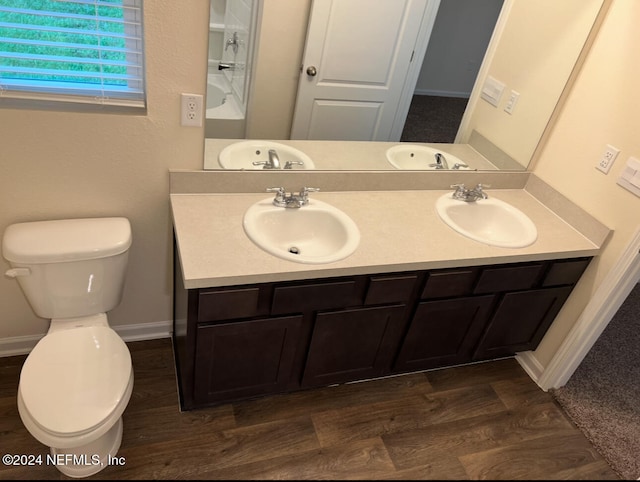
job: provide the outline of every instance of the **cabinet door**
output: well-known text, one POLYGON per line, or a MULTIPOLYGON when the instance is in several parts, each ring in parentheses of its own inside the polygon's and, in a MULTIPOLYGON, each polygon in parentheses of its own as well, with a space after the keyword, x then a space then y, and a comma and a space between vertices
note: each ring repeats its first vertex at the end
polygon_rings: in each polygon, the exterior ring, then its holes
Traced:
POLYGON ((302 319, 301 316, 286 317, 209 325, 198 325, 197 332, 194 382, 194 397, 196 404, 205 404, 216 401, 231 400, 281 391, 285 388, 292 372, 292 366, 302 319))
POLYGON ((422 302, 418 306, 403 343, 394 366, 394 371, 412 371, 463 363, 471 361, 473 350, 484 328, 490 312, 493 295, 422 302))
POLYGON ((317 313, 302 381, 302 387, 323 385, 379 376, 388 370, 401 333, 405 305, 395 305, 382 307, 353 309, 333 312, 317 313))
POLYGON ((474 355, 474 359, 485 359, 512 355, 518 352, 532 350, 536 348, 572 290, 572 286, 508 293, 504 295, 491 319, 474 355))

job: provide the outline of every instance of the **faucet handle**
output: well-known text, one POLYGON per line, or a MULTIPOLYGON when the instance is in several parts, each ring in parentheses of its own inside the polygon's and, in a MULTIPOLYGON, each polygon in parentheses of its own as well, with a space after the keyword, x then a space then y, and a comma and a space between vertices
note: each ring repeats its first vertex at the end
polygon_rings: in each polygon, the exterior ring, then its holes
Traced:
POLYGON ((289 170, 293 168, 291 167, 294 165, 304 165, 304 162, 299 160, 288 160, 290 161, 286 161, 284 168, 289 170))
POLYGON ((473 193, 477 196, 475 197, 480 197, 484 199, 488 199, 488 196, 483 190, 484 187, 490 187, 490 185, 484 185, 480 183, 478 183, 473 190, 473 193))
POLYGON ((286 190, 282 187, 269 187, 265 189, 268 192, 274 192, 277 194, 276 195, 273 202, 277 205, 285 202, 286 194, 286 190))
POLYGON ((317 192, 321 190, 319 188, 311 187, 302 187, 299 194, 301 199, 302 204, 306 204, 308 201, 308 196, 309 192, 317 192))

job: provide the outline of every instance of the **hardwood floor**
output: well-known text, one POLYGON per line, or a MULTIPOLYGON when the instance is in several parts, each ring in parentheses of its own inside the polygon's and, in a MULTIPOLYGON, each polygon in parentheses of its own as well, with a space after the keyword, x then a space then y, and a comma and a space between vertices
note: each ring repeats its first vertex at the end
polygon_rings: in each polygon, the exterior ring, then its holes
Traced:
MULTIPOLYGON (((619 478, 580 431, 569 420, 552 398, 534 384, 514 359, 509 359, 280 395, 188 412, 179 411, 172 347, 169 339, 129 343, 135 375, 133 395, 123 416, 124 434, 119 456, 125 465, 110 465, 90 479, 506 479, 582 479, 615 480, 619 478)), ((24 355, 0 360, 0 429, 3 453, 45 455, 49 451, 25 430, 16 408, 16 390, 24 355)), ((68 479, 53 466, 43 465, 16 467, 0 466, 0 479, 68 479)))

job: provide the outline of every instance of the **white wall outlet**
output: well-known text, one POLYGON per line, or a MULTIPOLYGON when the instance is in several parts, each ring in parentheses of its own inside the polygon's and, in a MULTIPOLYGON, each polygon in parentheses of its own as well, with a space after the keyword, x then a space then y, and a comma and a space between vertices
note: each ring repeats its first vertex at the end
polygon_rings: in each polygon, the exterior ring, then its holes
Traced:
POLYGON ((513 90, 512 90, 506 104, 503 110, 509 114, 512 114, 519 97, 519 93, 513 90))
POLYGON ((597 169, 606 174, 608 173, 617 156, 620 151, 615 146, 607 145, 596 166, 597 169))
POLYGON ((203 108, 203 95, 197 94, 181 93, 181 126, 191 126, 198 127, 202 126, 203 108))

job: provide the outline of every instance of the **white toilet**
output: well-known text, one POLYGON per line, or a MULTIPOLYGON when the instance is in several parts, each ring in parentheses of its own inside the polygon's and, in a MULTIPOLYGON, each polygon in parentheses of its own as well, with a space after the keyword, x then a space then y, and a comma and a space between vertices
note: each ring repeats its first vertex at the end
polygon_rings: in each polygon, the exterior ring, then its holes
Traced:
POLYGON ((122 436, 122 415, 129 401, 133 386, 133 373, 129 351, 123 340, 109 326, 106 313, 117 306, 121 299, 131 238, 131 227, 127 218, 114 217, 31 222, 14 224, 6 229, 3 239, 3 254, 12 267, 5 275, 16 278, 36 315, 51 320, 49 330, 28 355, 21 372, 17 400, 20 416, 26 428, 40 442, 50 447, 47 463, 54 464, 65 475, 78 478, 95 474, 108 465, 119 449, 122 436))

